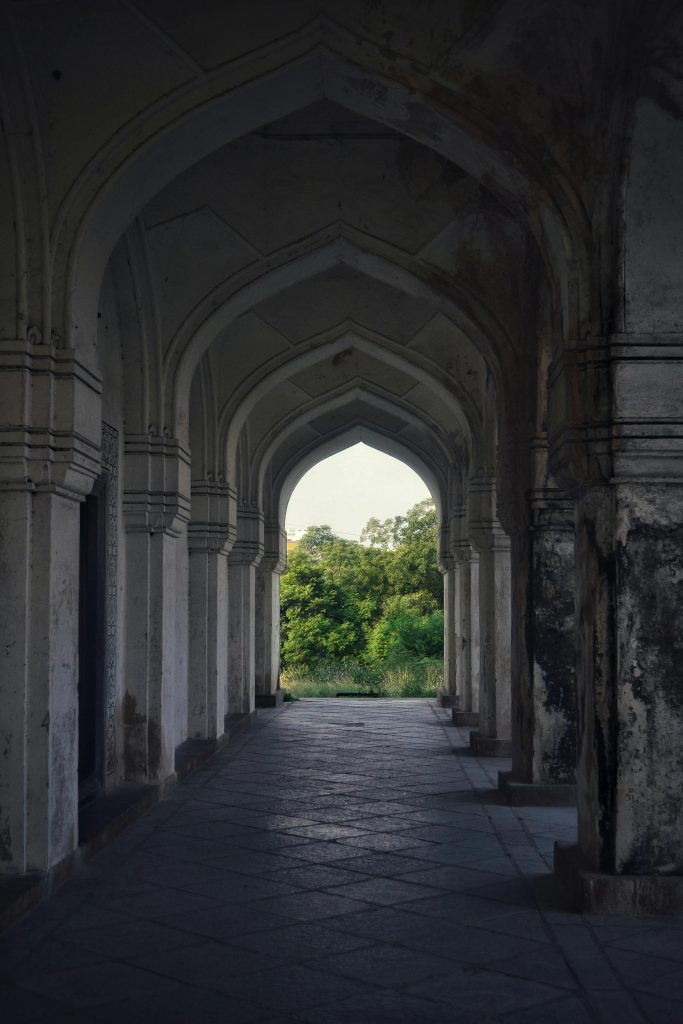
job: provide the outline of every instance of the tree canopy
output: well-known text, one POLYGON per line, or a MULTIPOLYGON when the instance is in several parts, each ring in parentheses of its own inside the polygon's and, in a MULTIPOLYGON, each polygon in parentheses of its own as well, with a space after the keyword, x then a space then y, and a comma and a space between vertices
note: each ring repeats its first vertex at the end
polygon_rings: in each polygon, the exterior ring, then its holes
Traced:
POLYGON ((373 518, 365 525, 360 543, 337 537, 327 524, 310 526, 290 555, 281 583, 281 627, 283 668, 308 669, 321 661, 359 659, 372 666, 439 656, 442 651, 443 623, 443 585, 437 562, 437 518, 435 506, 429 499, 416 504, 407 514, 382 521, 373 518))

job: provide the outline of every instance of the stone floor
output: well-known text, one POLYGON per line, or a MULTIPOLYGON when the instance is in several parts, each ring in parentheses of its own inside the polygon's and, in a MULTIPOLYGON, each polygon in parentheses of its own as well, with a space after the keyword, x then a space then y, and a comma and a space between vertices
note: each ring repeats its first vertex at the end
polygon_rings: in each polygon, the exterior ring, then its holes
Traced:
POLYGON ((683 1022, 683 922, 579 917, 538 903, 555 838, 574 835, 574 813, 566 809, 510 809, 498 805, 493 788, 501 761, 478 761, 465 755, 465 737, 431 701, 307 701, 259 714, 258 725, 216 756, 107 849, 96 856, 49 901, 0 938, 0 1019, 4 1022, 149 1022, 363 1024, 470 1024, 584 1024, 588 1022, 674 1024, 683 1022))

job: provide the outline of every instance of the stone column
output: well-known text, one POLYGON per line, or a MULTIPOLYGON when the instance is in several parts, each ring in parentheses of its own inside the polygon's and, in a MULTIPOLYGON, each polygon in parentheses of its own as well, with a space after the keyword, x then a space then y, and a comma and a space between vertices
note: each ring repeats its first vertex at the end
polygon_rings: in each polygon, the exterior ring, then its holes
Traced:
POLYGON ((79 505, 100 471, 101 380, 69 351, 18 339, 0 343, 0 580, 0 873, 47 872, 75 851, 78 835, 78 715, 79 505))
POLYGON ((286 534, 277 522, 268 522, 264 529, 265 547, 264 554, 256 569, 255 648, 255 699, 257 707, 279 706, 285 694, 280 688, 280 575, 286 566, 286 534))
POLYGON ((509 756, 511 752, 511 667, 510 663, 511 641, 511 591, 510 540, 495 516, 495 485, 489 477, 470 481, 471 506, 470 531, 472 542, 479 552, 480 674, 479 717, 479 730, 471 736, 472 751, 478 756, 509 756))
POLYGON ((458 663, 458 652, 460 647, 459 626, 459 591, 456 565, 451 555, 440 558, 444 590, 444 639, 443 643, 444 661, 444 678, 443 689, 439 694, 439 704, 444 707, 456 708, 459 696, 458 663))
POLYGON ((576 662, 574 559, 574 502, 558 489, 546 488, 530 495, 528 526, 513 536, 513 559, 514 597, 512 690, 513 694, 512 773, 501 773, 500 790, 514 804, 563 804, 575 802, 576 752, 576 662))
POLYGON ((568 353, 551 368, 550 424, 557 417, 552 458, 580 487, 576 508, 577 722, 578 765, 577 771, 578 847, 556 846, 556 871, 571 883, 579 904, 590 912, 683 914, 683 536, 683 450, 680 433, 683 369, 683 336, 631 335, 591 340, 591 345, 568 353))
POLYGON ((479 714, 481 649, 480 638, 480 612, 479 589, 480 568, 478 552, 470 548, 469 564, 470 586, 470 655, 471 686, 472 700, 472 713, 479 714))
POLYGON ((189 651, 188 728, 189 738, 215 740, 224 733, 227 709, 228 649, 228 570, 227 557, 235 539, 235 496, 225 483, 206 480, 192 483, 192 518, 188 528, 189 558, 189 651))
POLYGON ((478 556, 474 559, 469 542, 465 542, 458 545, 455 550, 455 582, 457 597, 457 607, 459 614, 458 641, 456 653, 457 703, 453 711, 453 723, 458 726, 477 728, 479 724, 478 707, 479 688, 478 675, 478 556))
POLYGON ((176 742, 175 703, 176 675, 176 573, 177 547, 190 515, 189 455, 175 439, 152 434, 148 435, 129 435, 125 438, 124 489, 123 507, 126 533, 126 558, 127 572, 124 722, 125 777, 129 781, 162 781, 173 773, 176 742))
POLYGON ((264 532, 263 517, 254 503, 241 503, 237 516, 237 540, 228 557, 228 580, 229 602, 228 629, 228 715, 250 714, 255 706, 256 666, 256 639, 255 630, 256 608, 256 568, 262 559, 264 548, 264 532))

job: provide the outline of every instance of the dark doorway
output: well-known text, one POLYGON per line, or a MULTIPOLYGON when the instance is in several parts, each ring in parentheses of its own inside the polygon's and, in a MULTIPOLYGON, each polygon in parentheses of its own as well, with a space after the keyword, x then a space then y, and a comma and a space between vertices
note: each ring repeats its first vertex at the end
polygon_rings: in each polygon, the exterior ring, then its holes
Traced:
POLYGON ((104 747, 104 655, 105 641, 104 622, 105 580, 106 482, 102 477, 81 506, 80 527, 79 664, 78 698, 79 702, 79 756, 78 771, 80 804, 86 802, 97 794, 103 783, 104 747))

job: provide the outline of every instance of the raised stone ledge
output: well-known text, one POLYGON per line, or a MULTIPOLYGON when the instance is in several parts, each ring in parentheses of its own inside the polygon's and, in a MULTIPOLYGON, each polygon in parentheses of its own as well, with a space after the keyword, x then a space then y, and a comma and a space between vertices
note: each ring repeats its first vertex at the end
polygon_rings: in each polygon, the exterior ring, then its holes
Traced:
POLYGON ((284 702, 286 691, 278 688, 274 693, 256 693, 255 698, 255 703, 257 708, 263 708, 280 707, 283 702, 284 702))
POLYGON ((508 758, 512 756, 512 745, 511 740, 492 737, 482 737, 478 731, 474 731, 470 733, 470 750, 472 755, 476 757, 495 757, 508 758))
POLYGON ((463 728, 469 728, 477 730, 479 726, 479 712, 471 711, 460 711, 453 708, 452 715, 453 726, 463 728))
POLYGON ((587 871, 580 867, 578 845, 556 841, 554 851, 554 869, 556 877, 570 898, 574 910, 585 913, 639 917, 648 916, 683 916, 683 875, 614 875, 587 871))
POLYGON ((511 806, 538 806, 542 807, 563 806, 575 806, 577 797, 576 785, 569 783, 527 783, 514 780, 511 772, 498 772, 498 792, 505 803, 511 806))

